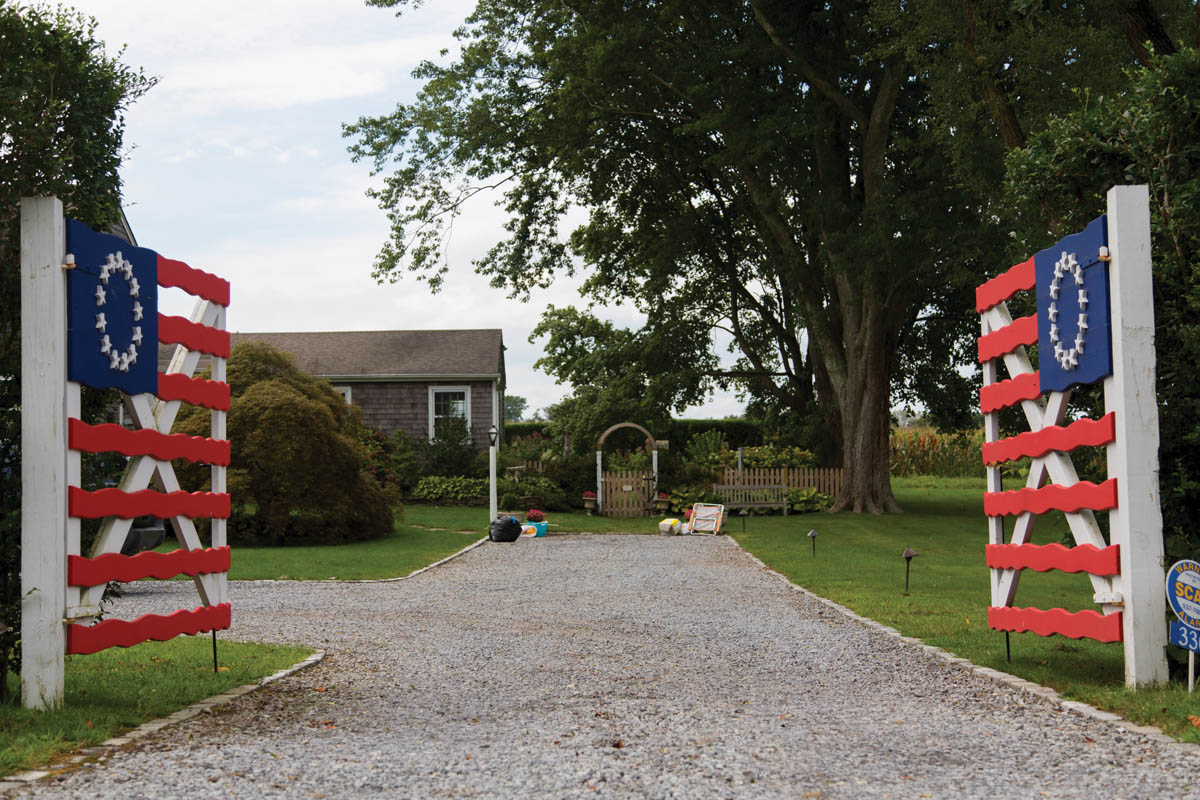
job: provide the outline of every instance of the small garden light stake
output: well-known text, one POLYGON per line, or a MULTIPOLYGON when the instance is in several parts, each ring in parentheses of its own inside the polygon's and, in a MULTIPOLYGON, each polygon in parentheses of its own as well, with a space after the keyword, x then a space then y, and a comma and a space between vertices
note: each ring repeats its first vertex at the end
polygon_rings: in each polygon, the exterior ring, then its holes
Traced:
POLYGON ((219 672, 218 668, 217 653, 217 643, 216 632, 215 628, 212 632, 213 656, 213 669, 214 673, 219 672))
POLYGON ((741 517, 742 521, 742 532, 745 533, 746 518, 749 514, 748 509, 744 508, 738 513, 741 517))
POLYGON ((816 541, 818 533, 815 529, 811 529, 807 535, 810 538, 812 547, 812 554, 815 559, 816 553, 816 541))
POLYGON ((905 585, 904 595, 907 596, 909 593, 909 576, 911 560, 919 554, 909 546, 906 545, 906 547, 902 555, 906 562, 905 585))

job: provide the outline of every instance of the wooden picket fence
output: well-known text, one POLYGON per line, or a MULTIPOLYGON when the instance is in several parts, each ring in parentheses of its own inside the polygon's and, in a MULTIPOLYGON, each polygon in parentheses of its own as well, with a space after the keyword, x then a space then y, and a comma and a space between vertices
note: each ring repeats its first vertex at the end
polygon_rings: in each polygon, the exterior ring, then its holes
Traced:
POLYGON ((788 488, 815 488, 821 493, 834 498, 839 493, 843 482, 843 470, 839 468, 746 468, 740 473, 734 468, 725 468, 721 483, 750 487, 759 486, 782 485, 788 488))

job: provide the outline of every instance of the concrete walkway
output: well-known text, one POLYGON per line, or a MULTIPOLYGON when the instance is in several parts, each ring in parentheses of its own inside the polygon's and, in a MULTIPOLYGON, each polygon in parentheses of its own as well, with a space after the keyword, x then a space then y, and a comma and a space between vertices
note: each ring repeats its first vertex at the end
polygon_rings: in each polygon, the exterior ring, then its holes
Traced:
MULTIPOLYGON (((18 791, 18 796, 112 798, 404 797, 921 798, 1005 797, 1136 798, 1200 796, 1191 781, 1200 771, 1196 749, 1163 743, 1119 726, 1071 714, 1042 699, 987 679, 861 624, 792 589, 725 538, 590 535, 485 545, 408 581, 379 584, 252 582, 234 584, 235 636, 242 639, 304 642, 329 652, 324 662, 115 753, 111 758, 18 791)), ((120 617, 180 607, 192 589, 179 584, 138 584, 119 602, 120 617)))

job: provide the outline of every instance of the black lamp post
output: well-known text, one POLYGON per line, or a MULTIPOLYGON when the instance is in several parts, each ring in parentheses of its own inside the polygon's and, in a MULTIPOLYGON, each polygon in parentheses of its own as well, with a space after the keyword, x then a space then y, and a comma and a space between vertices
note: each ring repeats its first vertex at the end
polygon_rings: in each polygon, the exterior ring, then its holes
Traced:
POLYGON ((497 487, 497 455, 498 427, 494 424, 488 429, 489 445, 489 524, 497 518, 498 514, 497 487))
POLYGON ((815 559, 816 553, 816 542, 818 533, 814 528, 808 532, 807 536, 810 538, 812 547, 812 554, 815 559))
POLYGON ((920 554, 918 553, 909 546, 906 545, 906 547, 902 555, 906 562, 905 589, 904 594, 906 597, 909 593, 909 573, 912 559, 920 554))

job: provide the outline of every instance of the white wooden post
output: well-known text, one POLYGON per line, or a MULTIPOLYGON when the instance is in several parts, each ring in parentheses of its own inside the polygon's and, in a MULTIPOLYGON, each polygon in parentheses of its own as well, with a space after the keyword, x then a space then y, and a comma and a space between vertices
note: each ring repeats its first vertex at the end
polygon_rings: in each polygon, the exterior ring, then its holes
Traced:
MULTIPOLYGON (((214 517, 210 521, 210 546, 214 548, 227 546, 227 519, 214 517)), ((224 441, 227 437, 227 412, 215 408, 211 413, 211 438, 224 441)), ((211 491, 220 494, 227 493, 227 467, 223 465, 211 465, 211 491)), ((217 578, 215 589, 216 598, 210 598, 210 603, 219 604, 229 602, 228 591, 228 573, 222 573, 217 578)), ((227 362, 225 358, 213 357, 211 361, 211 379, 223 383, 227 380, 227 362)), ((215 327, 228 331, 225 307, 218 307, 215 327)))
POLYGON ((602 450, 596 450, 596 480, 597 484, 596 495, 596 503, 598 511, 603 511, 603 492, 602 469, 602 450))
POLYGON ((489 447, 489 525, 497 518, 498 514, 497 485, 497 445, 492 442, 489 447))
POLYGON ((652 500, 653 501, 657 499, 658 487, 659 483, 658 480, 659 476, 658 463, 658 451, 656 447, 652 452, 653 493, 652 500))
POLYGON ((22 346, 22 615, 22 701, 25 708, 59 708, 63 700, 65 637, 67 517, 66 376, 66 282, 62 266, 65 247, 65 226, 61 201, 54 197, 22 198, 20 207, 22 346))
POLYGON ((1131 688, 1167 682, 1168 675, 1164 649, 1167 642, 1165 615, 1164 558, 1158 475, 1159 428, 1155 386, 1156 380, 1148 186, 1114 186, 1107 194, 1110 268, 1113 374, 1103 382, 1106 410, 1116 411, 1116 440, 1108 446, 1108 476, 1117 478, 1117 507, 1109 515, 1112 544, 1120 544, 1120 585, 1124 606, 1125 684, 1131 688))

